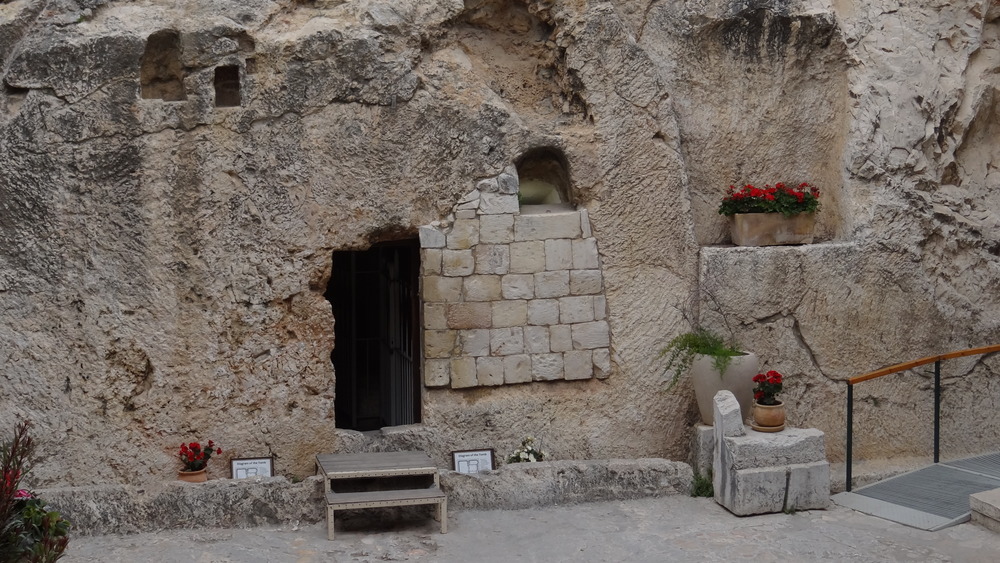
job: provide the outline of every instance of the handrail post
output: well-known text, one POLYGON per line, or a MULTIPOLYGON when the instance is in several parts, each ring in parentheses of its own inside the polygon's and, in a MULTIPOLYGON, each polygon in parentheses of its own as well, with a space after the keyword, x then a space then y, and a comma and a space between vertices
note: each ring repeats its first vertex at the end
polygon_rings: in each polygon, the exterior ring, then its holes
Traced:
POLYGON ((851 492, 852 470, 852 452, 853 430, 853 385, 848 382, 847 405, 847 417, 846 456, 845 468, 846 474, 846 491, 851 492))
POLYGON ((941 360, 935 361, 934 376, 934 463, 939 463, 940 445, 940 410, 941 388, 941 360))

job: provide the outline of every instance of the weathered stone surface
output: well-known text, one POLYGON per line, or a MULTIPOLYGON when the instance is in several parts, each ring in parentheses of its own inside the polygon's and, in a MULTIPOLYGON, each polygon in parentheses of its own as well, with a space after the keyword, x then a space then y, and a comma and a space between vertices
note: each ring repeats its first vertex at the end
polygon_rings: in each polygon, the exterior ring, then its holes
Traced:
POLYGON ((579 296, 577 297, 564 297, 559 299, 559 322, 563 324, 584 323, 589 322, 594 320, 594 311, 593 298, 588 296, 579 296))
POLYGON ((568 211, 559 213, 524 215, 516 215, 514 227, 515 240, 520 241, 555 239, 573 239, 581 236, 580 219, 579 213, 575 211, 568 211))
POLYGON ((468 330, 462 330, 458 331, 458 335, 461 354, 467 356, 485 356, 490 354, 490 329, 470 329, 468 330))
POLYGON ((521 354, 524 350, 524 340, 522 327, 504 328, 492 329, 490 335, 490 350, 492 354, 502 356, 516 354, 521 354))
POLYGON ((489 328, 492 326, 492 307, 490 302, 471 302, 469 303, 459 303, 447 305, 446 314, 449 328, 458 329, 489 328))
POLYGON ((563 354, 554 353, 552 354, 533 354, 531 357, 532 364, 531 368, 533 381, 550 381, 564 378, 563 354))
POLYGON ((563 354, 564 370, 566 380, 590 379, 594 376, 594 365, 591 351, 585 350, 583 351, 570 351, 563 354))
POLYGON ((475 250, 475 269, 477 274, 507 274, 510 266, 510 260, 509 247, 506 245, 501 245, 479 244, 475 250))
MULTIPOLYGON (((513 240, 513 215, 505 214, 503 215, 493 215, 483 216, 480 220, 481 225, 479 238, 481 243, 494 244, 510 244, 513 240)), ((509 249, 508 251, 508 261, 509 259, 509 249)))
POLYGON ((572 337, 574 349, 589 349, 602 348, 610 346, 610 335, 608 323, 604 321, 596 321, 594 322, 588 322, 572 325, 572 337))
POLYGON ((476 358, 472 357, 458 357, 452 359, 450 368, 451 374, 451 388, 456 389, 474 387, 478 385, 476 358))
POLYGON ((476 267, 476 262, 473 257, 473 252, 470 250, 455 250, 445 249, 442 254, 442 271, 443 275, 452 277, 461 276, 467 276, 473 273, 476 267))
POLYGON ((530 274, 510 274, 502 277, 501 282, 501 291, 503 299, 532 299, 534 296, 534 276, 530 274))
POLYGON ((552 239, 544 241, 545 247, 545 266, 546 270, 568 270, 573 268, 572 240, 568 239, 552 239))
POLYGON ((500 299, 502 294, 501 285, 501 277, 497 275, 475 275, 464 278, 463 286, 463 295, 466 301, 495 301, 500 299))
POLYGON ((424 384, 429 387, 440 387, 450 385, 450 360, 444 359, 427 359, 424 364, 424 384))
POLYGON ((569 272, 566 270, 543 272, 534 275, 535 296, 541 298, 555 298, 569 295, 569 272))
POLYGON ((506 300, 504 301, 497 301, 492 303, 492 326, 497 328, 504 327, 524 326, 527 322, 527 301, 523 300, 506 300))
POLYGON ((504 373, 504 384, 511 384, 526 383, 532 381, 531 372, 531 361, 529 355, 510 355, 503 357, 504 373))
POLYGON ((534 299, 528 301, 528 322, 532 325, 553 325, 559 323, 559 302, 555 299, 534 299))
MULTIPOLYGON (((468 393, 433 388, 422 395, 428 437, 406 437, 445 460, 453 442, 514 442, 530 414, 546 410, 548 439, 561 457, 655 455, 684 459, 687 451, 687 393, 663 394, 656 351, 693 323, 728 333, 786 375, 790 422, 826 431, 831 459, 843 458, 843 379, 887 364, 1000 340, 997 195, 997 7, 992 3, 853 3, 597 2, 267 2, 143 2, 5 2, 0 16, 3 87, 0 97, 0 341, 4 342, 0 427, 22 418, 46 422, 37 434, 42 462, 32 474, 41 483, 144 483, 172 473, 174 445, 207 433, 234 454, 274 451, 300 476, 311 474, 315 451, 344 445, 334 414, 337 376, 330 362, 338 323, 325 296, 333 253, 421 235, 421 225, 446 233, 445 248, 465 251, 484 243, 486 214, 470 218, 490 194, 517 193, 517 164, 529 150, 543 146, 564 157, 577 224, 557 229, 551 216, 520 217, 512 236, 544 236, 511 253, 511 272, 528 275, 545 271, 545 238, 593 239, 601 253, 574 242, 574 269, 602 269, 604 296, 595 296, 595 317, 615 330, 615 373, 599 396, 564 385, 527 384, 490 392, 469 409, 468 393), (728 184, 811 181, 823 191, 817 242, 805 247, 733 249, 716 207, 728 184), (151 95, 144 53, 154 32, 179 29, 173 62, 178 99, 151 95), (136 444, 135 462, 127 467, 88 463, 91 449, 136 444), (217 106, 215 68, 236 68, 238 105, 217 106), (640 424, 663 432, 629 435, 640 424)), ((885 430, 854 452, 865 457, 926 454, 925 390, 900 380, 860 392, 856 415, 885 430)), ((995 358, 955 359, 945 364, 947 396, 968 406, 944 409, 943 440, 975 454, 999 428, 981 417, 996 393, 995 358)), ((442 280, 440 239, 424 232, 421 295, 427 303, 460 303, 462 284, 442 280)))
POLYGON ((510 273, 531 274, 545 271, 545 242, 541 240, 533 241, 515 242, 510 245, 510 273))
POLYGON ((491 386, 502 385, 504 382, 504 370, 503 359, 499 357, 480 357, 476 359, 477 365, 477 378, 480 386, 491 386))

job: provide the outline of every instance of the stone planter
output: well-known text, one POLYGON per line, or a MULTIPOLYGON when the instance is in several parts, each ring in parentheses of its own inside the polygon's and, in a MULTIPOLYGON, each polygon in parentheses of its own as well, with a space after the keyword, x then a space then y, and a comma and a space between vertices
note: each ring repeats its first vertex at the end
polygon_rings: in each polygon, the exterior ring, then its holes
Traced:
POLYGON ((815 213, 802 213, 787 217, 780 213, 752 213, 742 214, 738 213, 732 216, 731 233, 733 244, 740 246, 762 246, 812 243, 815 224, 815 213))
POLYGON ((707 425, 713 425, 714 396, 721 390, 727 390, 733 393, 739 404, 744 420, 750 413, 750 409, 753 402, 753 378, 758 372, 759 360, 755 354, 747 353, 741 356, 734 356, 730 364, 722 375, 713 367, 713 356, 696 355, 691 367, 691 376, 702 422, 707 425))

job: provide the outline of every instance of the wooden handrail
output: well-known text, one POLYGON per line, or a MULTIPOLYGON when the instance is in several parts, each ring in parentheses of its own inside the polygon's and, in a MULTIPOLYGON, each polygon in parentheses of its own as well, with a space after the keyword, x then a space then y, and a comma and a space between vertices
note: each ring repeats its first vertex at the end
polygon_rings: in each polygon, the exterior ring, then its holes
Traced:
POLYGON ((847 379, 847 384, 852 385, 887 375, 904 371, 917 367, 939 361, 973 355, 986 354, 1000 351, 1000 344, 974 348, 937 355, 898 364, 884 368, 851 378, 847 379))

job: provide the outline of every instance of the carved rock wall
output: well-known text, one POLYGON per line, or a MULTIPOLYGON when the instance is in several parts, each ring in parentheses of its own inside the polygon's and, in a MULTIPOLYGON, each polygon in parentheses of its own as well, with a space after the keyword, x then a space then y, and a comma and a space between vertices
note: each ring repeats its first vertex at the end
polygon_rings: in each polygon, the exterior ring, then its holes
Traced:
MULTIPOLYGON (((1000 335, 997 123, 1000 14, 995 2, 787 1, 656 3, 510 0, 150 2, 17 0, 0 4, 0 385, 0 426, 26 416, 34 421, 42 455, 33 477, 42 484, 145 483, 172 478, 180 441, 215 439, 231 457, 276 454, 278 473, 308 475, 315 452, 406 447, 426 448, 445 468, 450 450, 492 446, 502 453, 533 434, 556 459, 665 457, 684 459, 694 400, 687 385, 667 395, 655 353, 696 321, 730 333, 788 376, 792 423, 823 429, 832 459, 842 454, 842 379, 897 361, 996 341, 1000 335), (610 343, 608 378, 465 388, 423 388, 421 425, 386 430, 377 438, 334 428, 334 322, 325 292, 334 250, 363 249, 378 241, 417 237, 419 226, 443 220, 480 181, 495 177, 537 146, 565 154, 575 202, 588 216, 599 251, 610 343), (729 183, 809 180, 823 188, 819 246, 754 250, 705 246, 728 240, 715 206, 729 183), (151 35, 158 43, 166 51, 146 54, 151 35)), ((921 453, 927 440, 912 406, 923 404, 922 382, 879 383, 859 401, 875 432, 862 447, 866 454, 921 453)), ((987 407, 996 359, 956 363, 946 377, 946 403, 987 407)), ((944 433, 957 446, 975 450, 1000 424, 954 407, 944 433)))

